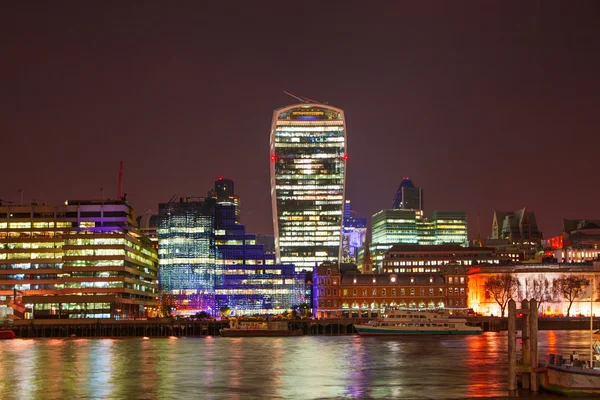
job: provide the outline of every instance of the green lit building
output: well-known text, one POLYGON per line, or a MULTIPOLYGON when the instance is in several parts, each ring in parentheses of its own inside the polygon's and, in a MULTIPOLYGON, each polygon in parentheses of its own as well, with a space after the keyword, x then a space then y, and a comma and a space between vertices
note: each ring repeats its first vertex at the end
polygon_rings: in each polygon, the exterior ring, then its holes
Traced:
POLYGON ((465 211, 442 211, 434 210, 428 218, 423 217, 421 210, 407 209, 387 209, 378 212, 372 216, 372 241, 370 247, 370 251, 372 255, 373 266, 376 270, 381 266, 385 254, 393 245, 402 244, 435 245, 452 244, 467 245, 467 220, 465 211))

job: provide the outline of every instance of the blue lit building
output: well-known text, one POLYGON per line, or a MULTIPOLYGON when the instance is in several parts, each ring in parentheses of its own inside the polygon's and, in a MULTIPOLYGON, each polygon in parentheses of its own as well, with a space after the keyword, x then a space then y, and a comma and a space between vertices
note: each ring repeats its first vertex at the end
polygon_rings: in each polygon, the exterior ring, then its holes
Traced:
POLYGON ((413 183, 410 178, 407 176, 402 180, 394 197, 392 209, 402 209, 423 210, 423 193, 422 189, 415 187, 413 183))
POLYGON ((159 280, 161 291, 174 296, 177 314, 188 315, 203 311, 216 315, 222 307, 229 307, 235 315, 260 314, 276 314, 307 301, 306 274, 294 272, 294 265, 275 265, 275 254, 265 252, 265 245, 256 242, 256 235, 246 233, 245 226, 236 222, 236 203, 210 198, 205 199, 185 198, 179 201, 159 205, 159 253, 160 261, 159 280))
POLYGON ((214 311, 215 304, 214 291, 216 279, 222 276, 222 272, 217 270, 214 230, 214 218, 216 203, 215 199, 187 198, 180 198, 179 202, 159 203, 158 233, 159 243, 159 285, 161 292, 174 296, 174 305, 179 314, 193 314, 200 311, 214 311))
POLYGON ((215 285, 216 301, 216 311, 224 307, 229 307, 234 315, 275 314, 283 312, 302 303, 310 303, 310 297, 306 296, 305 272, 295 272, 294 265, 275 265, 275 254, 266 253, 264 244, 256 242, 256 235, 246 233, 244 225, 236 223, 235 204, 219 203, 215 209, 215 242, 217 250, 217 265, 222 274, 217 280, 215 285))

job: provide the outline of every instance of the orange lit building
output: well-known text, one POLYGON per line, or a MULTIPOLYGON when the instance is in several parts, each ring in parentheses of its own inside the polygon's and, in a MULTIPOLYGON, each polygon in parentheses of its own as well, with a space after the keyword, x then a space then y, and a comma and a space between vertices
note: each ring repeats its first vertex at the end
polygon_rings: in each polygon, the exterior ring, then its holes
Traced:
MULTIPOLYGON (((553 281, 563 275, 578 274, 594 282, 594 274, 596 283, 600 282, 600 263, 569 265, 547 264, 527 264, 512 266, 475 266, 468 269, 468 307, 472 308, 475 312, 484 315, 490 315, 501 316, 500 306, 485 293, 485 282, 492 277, 508 273, 515 276, 519 282, 519 286, 516 301, 520 301, 526 298, 531 299, 534 295, 533 288, 534 280, 547 279, 549 284, 539 310, 541 315, 555 316, 566 315, 569 302, 553 289, 553 281)), ((590 315, 590 290, 588 286, 583 292, 580 297, 573 302, 570 315, 590 315)), ((596 315, 600 315, 600 303, 594 302, 593 311, 596 315)), ((599 294, 595 293, 596 300, 599 294)))

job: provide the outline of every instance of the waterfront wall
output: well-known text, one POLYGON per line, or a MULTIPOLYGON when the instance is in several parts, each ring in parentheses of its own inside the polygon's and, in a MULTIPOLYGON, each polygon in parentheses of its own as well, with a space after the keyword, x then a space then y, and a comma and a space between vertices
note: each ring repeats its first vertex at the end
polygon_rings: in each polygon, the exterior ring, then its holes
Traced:
MULTIPOLYGON (((51 338, 88 337, 164 337, 175 336, 182 337, 205 336, 218 336, 220 329, 230 326, 228 321, 180 321, 168 319, 137 320, 89 319, 50 319, 46 320, 19 320, 7 325, 0 325, 0 329, 7 328, 12 329, 18 338, 51 338)), ((357 319, 342 318, 338 319, 306 320, 289 321, 289 329, 301 329, 304 335, 342 335, 355 334, 354 324, 367 323, 368 319, 357 319)), ((539 318, 538 330, 589 330, 590 326, 589 318, 539 318)), ((508 325, 506 317, 465 317, 471 323, 482 327, 484 331, 497 332, 507 330, 508 325)), ((600 329, 600 318, 595 318, 594 323, 594 329, 600 329)), ((517 330, 521 329, 521 321, 517 319, 517 330)))

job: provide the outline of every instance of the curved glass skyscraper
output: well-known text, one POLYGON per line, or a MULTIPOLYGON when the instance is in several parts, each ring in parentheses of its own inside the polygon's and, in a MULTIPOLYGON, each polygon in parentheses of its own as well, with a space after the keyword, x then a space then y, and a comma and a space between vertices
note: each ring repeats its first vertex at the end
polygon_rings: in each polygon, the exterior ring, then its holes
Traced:
POLYGON ((346 164, 346 132, 344 112, 340 109, 326 105, 308 103, 295 105, 275 110, 273 116, 270 138, 271 160, 271 193, 276 253, 278 262, 285 264, 294 264, 297 271, 306 270, 311 271, 315 266, 325 261, 340 260, 346 164))

